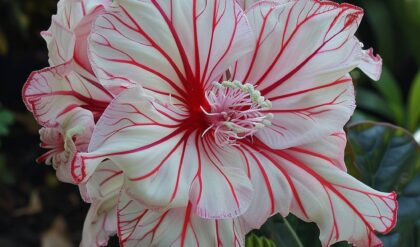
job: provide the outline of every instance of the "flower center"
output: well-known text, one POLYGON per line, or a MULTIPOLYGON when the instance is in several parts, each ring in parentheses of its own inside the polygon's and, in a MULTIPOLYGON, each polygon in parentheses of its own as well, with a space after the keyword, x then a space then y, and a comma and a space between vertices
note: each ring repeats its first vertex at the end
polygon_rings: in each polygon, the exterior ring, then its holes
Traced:
POLYGON ((235 145, 237 140, 253 136, 258 130, 271 125, 270 121, 273 117, 272 113, 264 114, 266 110, 270 109, 272 105, 270 101, 265 99, 258 90, 256 90, 252 84, 243 84, 238 81, 225 81, 221 83, 214 82, 212 89, 206 93, 206 98, 211 108, 211 112, 202 109, 210 126, 206 130, 203 135, 207 133, 209 130, 213 130, 216 143, 221 146, 228 145, 235 145))

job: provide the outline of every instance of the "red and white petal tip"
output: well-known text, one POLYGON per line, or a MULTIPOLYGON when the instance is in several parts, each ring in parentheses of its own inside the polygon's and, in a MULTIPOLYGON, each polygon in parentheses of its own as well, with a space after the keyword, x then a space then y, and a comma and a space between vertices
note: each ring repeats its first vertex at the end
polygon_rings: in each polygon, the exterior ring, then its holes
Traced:
MULTIPOLYGON (((322 145, 326 143, 319 142, 283 150, 274 150, 261 143, 252 146, 259 154, 264 156, 271 161, 264 164, 267 168, 274 167, 287 181, 271 185, 271 187, 279 186, 287 183, 292 193, 290 212, 304 220, 317 223, 321 231, 320 238, 324 247, 340 241, 348 241, 358 246, 369 247, 381 246, 381 242, 374 232, 388 233, 396 224, 398 206, 395 193, 385 193, 374 190, 347 174, 343 169, 343 152, 345 141, 340 141, 343 145, 322 145)), ((329 136, 326 141, 335 142, 343 137, 340 133, 329 136)))
POLYGON ((80 107, 92 111, 96 118, 102 113, 112 99, 112 97, 97 81, 75 72, 72 69, 72 62, 68 62, 61 65, 33 72, 29 77, 23 88, 22 96, 28 110, 32 112, 40 125, 47 127, 55 127, 58 123, 58 119, 72 111, 74 109, 80 107))

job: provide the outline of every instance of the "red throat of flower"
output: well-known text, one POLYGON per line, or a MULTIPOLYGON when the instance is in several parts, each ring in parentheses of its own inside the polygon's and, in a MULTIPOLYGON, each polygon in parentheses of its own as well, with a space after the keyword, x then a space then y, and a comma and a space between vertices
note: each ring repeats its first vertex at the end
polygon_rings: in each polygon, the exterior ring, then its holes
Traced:
POLYGON ((237 140, 253 136, 258 130, 271 125, 270 121, 274 116, 270 113, 265 112, 273 106, 270 101, 265 99, 258 90, 256 90, 252 84, 243 84, 238 81, 225 81, 221 83, 215 82, 210 90, 206 92, 206 98, 209 103, 211 108, 211 113, 202 108, 209 126, 205 131, 203 135, 212 130, 217 144, 221 146, 228 145, 235 145, 237 140))

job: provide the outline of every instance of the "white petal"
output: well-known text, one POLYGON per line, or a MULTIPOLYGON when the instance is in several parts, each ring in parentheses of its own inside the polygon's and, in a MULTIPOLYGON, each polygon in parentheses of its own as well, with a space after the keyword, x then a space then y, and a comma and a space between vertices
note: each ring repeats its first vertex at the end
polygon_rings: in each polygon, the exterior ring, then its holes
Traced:
MULTIPOLYGON (((268 1, 260 0, 236 0, 239 5, 240 5, 243 10, 246 10, 254 4, 257 3, 264 4, 268 1)), ((271 0, 269 1, 283 4, 281 3, 286 3, 291 1, 293 0, 271 0)))
POLYGON ((343 158, 343 151, 345 143, 341 132, 330 136, 327 140, 284 150, 273 150, 261 143, 252 146, 263 155, 270 156, 272 162, 264 165, 277 167, 287 178, 290 187, 292 191, 292 203, 289 211, 306 221, 312 221, 318 224, 321 232, 320 238, 323 246, 329 246, 336 242, 345 240, 360 246, 372 247, 380 245, 380 240, 376 237, 375 232, 388 233, 395 225, 396 221, 397 203, 395 193, 382 193, 371 188, 356 180, 340 168, 344 163, 343 158), (331 140, 336 145, 324 145, 331 140))
POLYGON ((73 32, 67 29, 58 21, 56 17, 53 17, 51 25, 48 30, 41 33, 47 44, 48 49, 49 53, 49 63, 52 67, 66 62, 70 60, 73 56, 75 46, 76 38, 73 32))
POLYGON ((119 202, 119 196, 121 192, 124 181, 124 177, 121 170, 114 164, 108 160, 103 162, 86 184, 79 185, 82 196, 84 200, 92 203, 88 213, 84 224, 82 240, 80 245, 81 247, 102 246, 107 246, 109 237, 117 233, 117 206, 119 202))
POLYGON ((349 120, 356 106, 354 89, 352 80, 350 76, 346 76, 330 83, 317 87, 309 88, 301 91, 297 90, 289 94, 285 94, 271 99, 273 106, 269 112, 275 115, 271 125, 261 130, 256 134, 261 140, 272 148, 281 149, 296 146, 305 143, 310 143, 326 135, 339 131, 349 120))
POLYGON ((149 1, 119 0, 119 7, 99 17, 95 23, 90 42, 91 59, 94 63, 93 68, 103 84, 117 95, 122 89, 137 83, 141 85, 153 96, 167 102, 168 96, 187 105, 192 105, 192 100, 196 104, 201 104, 203 90, 222 75, 235 60, 252 49, 252 35, 246 19, 240 7, 231 0, 217 0, 209 2, 204 0, 196 1, 189 0, 149 1))
POLYGON ((96 15, 108 5, 111 4, 111 0, 62 0, 58 2, 57 10, 57 14, 52 17, 52 23, 50 27, 47 31, 42 32, 42 35, 46 41, 49 51, 49 62, 52 67, 70 61, 74 56, 83 68, 91 72, 90 65, 87 59, 86 45, 87 41, 87 36, 90 31, 91 24, 96 15))
POLYGON ((69 183, 74 183, 71 174, 71 161, 76 152, 83 152, 87 151, 90 139, 93 131, 94 121, 92 113, 84 109, 76 108, 58 119, 58 125, 54 127, 45 127, 40 129, 41 147, 50 150, 39 158, 38 157, 38 162, 44 162, 53 166, 56 170, 57 177, 61 181, 69 183))
POLYGON ((191 203, 185 208, 181 208, 159 211, 153 211, 144 207, 123 194, 120 200, 118 215, 118 225, 120 242, 123 247, 158 246, 166 247, 169 246, 175 246, 196 247, 200 246, 209 247, 218 246, 235 247, 244 246, 244 237, 245 233, 240 219, 213 220, 200 218, 193 214, 191 203))
POLYGON ((320 137, 339 131, 349 119, 354 109, 354 96, 351 81, 347 74, 356 67, 360 66, 376 77, 380 70, 380 62, 372 59, 367 59, 366 52, 362 50, 361 43, 353 36, 363 15, 362 9, 346 4, 339 5, 328 1, 322 1, 302 0, 283 3, 264 1, 249 8, 246 13, 257 39, 254 52, 239 60, 232 74, 235 79, 257 85, 263 96, 272 101, 273 105, 272 112, 274 116, 273 127, 265 129, 265 133, 260 133, 260 139, 273 148, 281 149, 308 143, 320 137))
POLYGON ((94 202, 91 206, 86 217, 83 228, 83 233, 81 242, 79 247, 107 246, 109 238, 117 233, 117 218, 118 194, 112 194, 105 198, 94 202))
POLYGON ((55 67, 46 68, 42 70, 33 72, 28 79, 23 89, 22 93, 23 99, 29 111, 31 111, 40 125, 49 127, 53 127, 57 125, 58 118, 66 114, 77 107, 83 107, 93 112, 97 116, 101 114, 113 97, 100 85, 93 79, 79 73, 74 72, 71 61, 66 63, 55 67))

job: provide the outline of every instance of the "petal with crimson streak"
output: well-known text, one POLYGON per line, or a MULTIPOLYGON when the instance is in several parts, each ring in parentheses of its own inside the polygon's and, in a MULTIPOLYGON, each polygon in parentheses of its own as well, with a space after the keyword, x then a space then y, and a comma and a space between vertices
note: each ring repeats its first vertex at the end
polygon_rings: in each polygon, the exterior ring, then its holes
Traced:
POLYGON ((245 234, 243 225, 240 218, 220 220, 201 219, 193 213, 191 203, 185 208, 180 208, 158 211, 147 209, 143 206, 123 193, 121 196, 118 208, 118 233, 120 240, 121 246, 125 247, 156 246, 166 246, 211 247, 215 246, 236 247, 240 247, 245 246, 244 241, 245 234))
MULTIPOLYGON (((381 246, 381 242, 374 232, 387 233, 395 226, 397 207, 396 194, 379 192, 369 187, 347 174, 342 168, 344 166, 343 151, 346 142, 341 132, 332 135, 326 140, 283 150, 274 150, 260 142, 248 146, 253 152, 257 152, 268 160, 264 165, 268 167, 273 166, 286 178, 292 192, 292 199, 289 211, 306 221, 315 222, 321 230, 320 238, 323 246, 329 246, 336 242, 345 241, 361 246, 372 247, 381 246), (325 146, 325 142, 332 142, 325 146)), ((280 186, 272 183, 271 187, 280 186)), ((252 215, 255 211, 246 212, 252 215)))
POLYGON ((363 10, 348 4, 339 5, 328 1, 305 0, 286 3, 278 3, 274 1, 263 1, 248 8, 246 14, 257 40, 254 51, 239 59, 232 72, 233 79, 254 84, 264 97, 272 101, 273 105, 271 110, 274 115, 274 125, 259 132, 259 138, 272 148, 281 149, 308 143, 317 138, 339 131, 349 119, 354 109, 354 98, 351 79, 347 74, 356 67, 361 67, 366 71, 373 71, 377 70, 376 74, 368 73, 375 79, 380 72, 381 62, 379 57, 375 60, 372 53, 368 54, 362 50, 361 45, 354 35, 363 14, 363 10))
POLYGON ((55 66, 67 62, 73 58, 73 55, 79 58, 80 64, 89 71, 90 66, 86 58, 87 54, 85 49, 87 40, 85 35, 81 35, 86 28, 90 29, 91 24, 95 15, 106 6, 107 6, 112 2, 108 0, 62 0, 58 2, 57 10, 57 14, 52 17, 52 23, 49 29, 41 33, 47 44, 49 51, 49 62, 51 66, 55 66))
POLYGON ((80 153, 74 158, 72 166, 72 174, 76 181, 85 182, 94 172, 103 160, 108 159, 116 163, 128 178, 127 185, 127 193, 140 202, 150 208, 165 207, 185 207, 190 199, 194 210, 199 216, 206 218, 230 218, 241 214, 246 210, 252 198, 253 190, 249 180, 241 169, 239 153, 227 148, 217 147, 212 137, 207 135, 202 138, 202 133, 194 128, 195 122, 185 122, 187 117, 186 112, 169 105, 166 106, 153 101, 150 97, 146 96, 141 88, 135 87, 124 91, 111 103, 98 122, 91 141, 88 153, 80 153))
POLYGON ((57 177, 60 181, 68 183, 74 183, 70 172, 71 162, 74 155, 78 152, 83 152, 87 151, 90 139, 95 125, 92 113, 86 110, 78 108, 71 111, 57 120, 59 123, 57 126, 48 128, 44 127, 40 129, 41 147, 50 150, 46 153, 38 158, 38 162, 44 162, 49 165, 53 165, 56 170, 57 177))
POLYGON ((209 87, 214 80, 218 80, 227 69, 231 65, 241 56, 251 51, 253 44, 253 36, 249 27, 246 17, 238 4, 231 0, 217 0, 213 1, 199 0, 145 0, 141 1, 129 0, 120 0, 117 7, 99 17, 94 25, 90 42, 90 55, 94 70, 103 85, 114 92, 119 93, 121 89, 138 83, 153 96, 163 101, 168 101, 168 95, 172 96, 174 100, 188 105, 201 103, 202 98, 194 99, 205 94, 203 90, 209 87))
MULTIPOLYGON (((240 5, 243 10, 246 10, 254 4, 258 2, 267 2, 267 0, 236 0, 239 5, 240 5)), ((291 1, 293 0, 269 0, 269 1, 277 3, 286 3, 291 1)))
POLYGON ((83 228, 83 233, 81 242, 79 247, 91 247, 108 246, 109 238, 117 233, 117 215, 118 195, 114 195, 113 197, 110 197, 101 201, 96 202, 91 205, 86 217, 83 228))
POLYGON ((74 65, 71 61, 60 65, 33 72, 29 77, 23 88, 22 95, 24 101, 29 111, 31 111, 40 125, 48 127, 53 127, 57 125, 58 118, 76 108, 81 107, 90 110, 97 117, 102 113, 112 99, 112 96, 93 78, 87 74, 77 73, 73 71, 74 65))
POLYGON ((86 201, 90 201, 92 204, 86 217, 83 229, 83 234, 80 246, 82 247, 101 246, 107 246, 109 237, 117 233, 117 207, 119 200, 119 195, 123 186, 124 178, 121 170, 110 161, 108 160, 103 163, 100 168, 98 168, 88 182, 79 186, 81 193, 86 201))
POLYGON ((51 26, 47 31, 43 31, 41 34, 47 44, 48 49, 49 63, 52 66, 58 65, 66 62, 72 59, 74 51, 76 40, 74 33, 67 29, 56 19, 59 19, 53 16, 51 26))
MULTIPOLYGON (((255 191, 257 191, 249 208, 242 216, 247 225, 253 229, 257 229, 261 227, 269 217, 279 212, 283 216, 287 216, 290 211, 291 202, 295 192, 293 189, 293 182, 286 170, 281 167, 275 165, 275 161, 273 157, 260 152, 258 149, 251 148, 246 145, 242 145, 236 149, 242 154, 244 169, 248 171, 249 180, 250 179, 255 191)), ((333 134, 329 139, 325 138, 312 148, 308 153, 313 155, 322 154, 322 156, 330 165, 334 166, 343 171, 346 171, 346 167, 343 161, 344 157, 344 147, 346 143, 346 137, 344 131, 333 134)))

